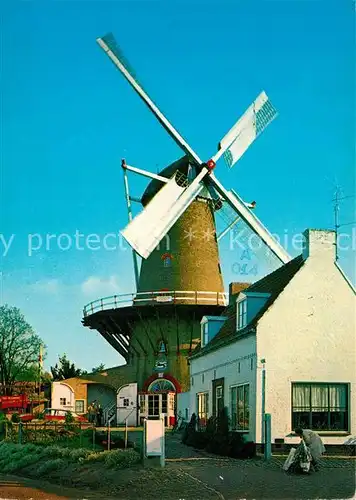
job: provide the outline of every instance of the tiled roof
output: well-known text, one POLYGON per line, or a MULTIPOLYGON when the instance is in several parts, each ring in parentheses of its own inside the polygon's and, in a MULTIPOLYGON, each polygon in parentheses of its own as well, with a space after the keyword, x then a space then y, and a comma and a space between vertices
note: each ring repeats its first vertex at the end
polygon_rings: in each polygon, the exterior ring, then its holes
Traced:
POLYGON ((236 305, 235 301, 226 308, 222 315, 228 317, 217 335, 202 349, 199 344, 193 353, 192 357, 203 355, 208 352, 228 343, 235 341, 239 337, 255 332, 255 328, 259 320, 274 302, 286 286, 303 265, 304 262, 302 254, 279 268, 265 277, 246 288, 243 292, 267 293, 271 294, 264 305, 246 327, 236 333, 236 305))

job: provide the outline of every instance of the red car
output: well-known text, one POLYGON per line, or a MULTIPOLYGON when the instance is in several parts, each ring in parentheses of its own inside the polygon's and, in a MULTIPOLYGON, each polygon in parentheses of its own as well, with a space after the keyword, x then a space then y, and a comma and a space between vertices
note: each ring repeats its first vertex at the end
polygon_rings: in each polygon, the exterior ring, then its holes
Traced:
POLYGON ((20 414, 19 417, 21 422, 29 422, 33 420, 34 416, 35 415, 27 413, 25 414, 20 414))
POLYGON ((49 408, 45 410, 45 417, 44 417, 46 421, 65 421, 66 417, 67 414, 70 413, 76 422, 88 422, 88 420, 83 416, 70 411, 69 410, 49 408))

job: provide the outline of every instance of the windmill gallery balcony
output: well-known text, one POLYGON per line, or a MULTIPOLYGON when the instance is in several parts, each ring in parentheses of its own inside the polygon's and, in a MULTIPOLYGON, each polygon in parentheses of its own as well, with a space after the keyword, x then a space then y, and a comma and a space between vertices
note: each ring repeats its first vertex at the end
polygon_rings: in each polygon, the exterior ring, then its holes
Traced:
POLYGON ((227 304, 227 296, 224 292, 167 290, 168 291, 139 292, 130 294, 114 295, 96 300, 86 305, 83 312, 83 325, 96 330, 128 361, 132 355, 145 354, 155 350, 153 340, 162 329, 162 336, 175 338, 169 341, 169 345, 175 345, 175 349, 179 352, 183 344, 190 352, 194 346, 196 337, 199 337, 200 325, 200 320, 203 315, 214 315, 221 314, 227 304))
POLYGON ((195 305, 210 305, 227 306, 227 294, 221 292, 201 291, 155 291, 153 292, 143 292, 128 294, 123 294, 110 296, 96 300, 88 304, 84 307, 83 314, 85 318, 99 311, 137 306, 176 304, 195 305))

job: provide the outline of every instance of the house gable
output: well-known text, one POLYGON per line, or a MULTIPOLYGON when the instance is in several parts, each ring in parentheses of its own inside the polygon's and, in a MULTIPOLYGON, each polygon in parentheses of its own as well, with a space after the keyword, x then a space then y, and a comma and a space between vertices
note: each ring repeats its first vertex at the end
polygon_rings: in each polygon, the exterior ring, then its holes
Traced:
MULTIPOLYGON (((335 248, 332 244, 334 233, 325 233, 326 242, 318 232, 318 236, 321 246, 314 240, 304 265, 260 319, 256 330, 257 358, 266 360, 266 412, 273 414, 274 438, 280 438, 289 441, 292 430, 292 383, 341 383, 350 384, 352 394, 356 390, 355 355, 355 292, 335 264, 334 257, 335 248)), ((350 432, 356 432, 356 398, 349 398, 350 432)), ((335 442, 345 442, 345 437, 333 438, 335 442)), ((261 411, 261 402, 257 400, 257 413, 261 411)), ((257 391, 262 391, 261 383, 259 379, 257 391)), ((255 439, 260 440, 260 433, 255 439)))

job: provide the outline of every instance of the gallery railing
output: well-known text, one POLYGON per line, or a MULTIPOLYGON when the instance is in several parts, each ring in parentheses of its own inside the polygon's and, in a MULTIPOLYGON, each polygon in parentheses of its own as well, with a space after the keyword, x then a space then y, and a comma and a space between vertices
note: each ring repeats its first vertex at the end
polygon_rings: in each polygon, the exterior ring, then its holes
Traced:
POLYGON ((151 292, 143 292, 128 294, 115 295, 95 300, 85 306, 83 312, 84 318, 99 311, 127 307, 135 305, 146 305, 183 304, 216 305, 227 306, 227 294, 221 292, 203 291, 155 291, 151 292))

